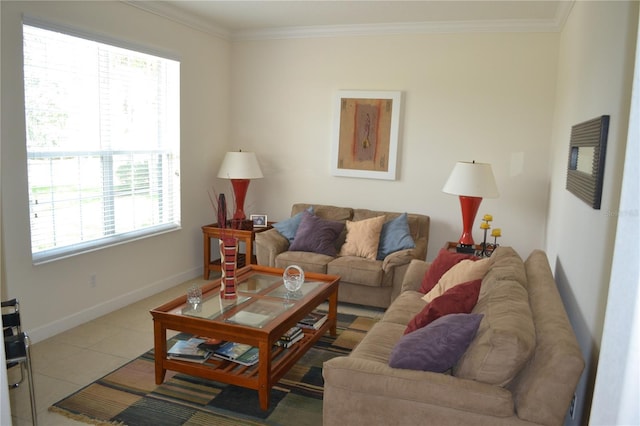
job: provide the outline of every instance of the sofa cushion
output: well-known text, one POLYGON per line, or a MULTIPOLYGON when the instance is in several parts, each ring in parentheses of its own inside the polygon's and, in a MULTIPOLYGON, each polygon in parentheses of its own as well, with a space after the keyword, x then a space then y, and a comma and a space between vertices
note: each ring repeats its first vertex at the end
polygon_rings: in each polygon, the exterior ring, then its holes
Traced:
POLYGON ((362 257, 368 259, 375 260, 377 254, 381 231, 386 217, 382 215, 374 218, 358 221, 346 221, 346 241, 342 246, 339 253, 340 256, 353 256, 362 257))
POLYGON ((352 283, 357 283, 367 287, 378 287, 391 285, 391 274, 385 274, 383 270, 381 261, 366 259, 361 257, 351 256, 342 256, 331 261, 327 266, 327 273, 333 275, 339 275, 342 281, 352 283))
POLYGON ((434 299, 417 314, 412 319, 407 326, 404 334, 407 334, 425 326, 443 316, 456 313, 470 313, 477 302, 481 284, 481 280, 479 279, 458 285, 448 290, 442 295, 434 299))
POLYGON ((482 316, 481 314, 450 314, 437 319, 430 324, 411 333, 404 335, 394 347, 390 355, 389 363, 391 367, 417 370, 430 371, 442 373, 448 370, 455 364, 465 351, 477 332, 482 316))
POLYGON ((302 219, 295 235, 294 240, 289 248, 290 251, 300 251, 317 253, 329 256, 336 256, 337 251, 335 243, 344 228, 344 223, 340 222, 323 219, 304 210, 302 219))
POLYGON ((386 310, 381 321, 394 323, 402 325, 405 329, 410 320, 428 304, 421 298, 422 293, 411 290, 401 292, 398 296, 386 310))
POLYGON ((449 289, 459 284, 466 282, 483 278, 492 263, 490 258, 486 258, 479 260, 466 259, 459 262, 446 272, 442 276, 438 282, 423 298, 426 302, 430 302, 437 297, 443 294, 449 289))
POLYGON ((284 269, 290 265, 298 265, 306 272, 314 272, 326 274, 328 273, 328 264, 336 258, 324 254, 295 251, 285 251, 276 256, 274 267, 284 269))
POLYGON ((313 206, 315 216, 328 220, 336 221, 357 220, 353 218, 354 212, 352 208, 346 207, 340 207, 328 205, 297 203, 292 205, 291 216, 304 211, 313 206))
POLYGON ((530 358, 535 347, 536 336, 529 304, 527 291, 517 282, 513 280, 488 280, 483 280, 479 299, 472 312, 484 314, 484 318, 480 326, 476 337, 453 370, 454 375, 459 377, 478 381, 494 385, 505 386, 509 384, 530 358))
POLYGON ((424 294, 428 293, 438 282, 444 273, 456 264, 465 259, 479 259, 471 254, 460 253, 452 252, 445 248, 442 248, 430 266, 423 278, 420 291, 424 294))
POLYGON ((485 277, 494 281, 499 280, 514 280, 521 284, 526 289, 528 281, 524 263, 515 250, 512 247, 500 246, 492 253, 491 257, 493 264, 485 277))
POLYGON ((377 260, 384 260, 385 257, 394 252, 401 250, 415 248, 415 243, 411 235, 409 226, 407 213, 404 213, 384 223, 381 232, 377 255, 377 260))
POLYGON ((349 357, 359 358, 378 362, 387 367, 389 361, 390 355, 394 347, 403 335, 404 325, 386 322, 378 322, 368 331, 361 341, 352 351, 349 355, 349 357))
MULTIPOLYGON (((302 219, 303 213, 304 212, 300 212, 289 218, 279 222, 275 223, 273 226, 279 233, 289 240, 290 244, 294 239, 295 235, 302 219)), ((313 206, 312 206, 305 210, 313 214, 313 206)))

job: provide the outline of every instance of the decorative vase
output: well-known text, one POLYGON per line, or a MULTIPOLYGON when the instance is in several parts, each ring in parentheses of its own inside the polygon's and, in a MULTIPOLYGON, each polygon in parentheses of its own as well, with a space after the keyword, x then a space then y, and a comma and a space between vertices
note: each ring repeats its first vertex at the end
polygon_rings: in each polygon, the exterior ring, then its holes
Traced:
POLYGON ((228 237, 224 237, 219 240, 220 249, 221 271, 221 278, 220 295, 222 299, 237 299, 236 284, 237 253, 238 251, 238 241, 236 238, 228 237))

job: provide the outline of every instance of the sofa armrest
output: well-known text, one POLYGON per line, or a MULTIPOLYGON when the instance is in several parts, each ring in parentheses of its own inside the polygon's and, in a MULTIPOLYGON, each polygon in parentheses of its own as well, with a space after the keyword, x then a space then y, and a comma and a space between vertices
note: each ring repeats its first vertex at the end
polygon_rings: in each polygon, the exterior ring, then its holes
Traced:
POLYGON ((275 259, 277 255, 289 249, 289 240, 281 234, 274 228, 255 234, 256 256, 258 265, 262 265, 266 266, 275 267, 275 259))
POLYGON ((402 282, 401 292, 408 291, 408 290, 415 291, 419 291, 421 287, 422 281, 431 264, 431 263, 423 260, 413 259, 409 265, 402 282))
POLYGON ((412 248, 413 253, 413 257, 420 260, 425 260, 426 258, 427 251, 428 245, 428 238, 424 237, 420 237, 422 238, 415 239, 414 242, 416 246, 413 250, 412 248))
MULTIPOLYGON (((458 378, 447 374, 392 368, 382 362, 350 356, 333 358, 323 364, 323 375, 325 382, 325 399, 333 391, 352 396, 355 401, 343 401, 348 406, 360 406, 356 401, 364 394, 383 398, 389 404, 387 408, 392 409, 394 400, 414 403, 425 404, 496 417, 508 417, 514 415, 514 405, 511 392, 504 388, 475 381, 458 378)), ((398 403, 399 407, 405 406, 398 403)))
POLYGON ((389 254, 383 259, 382 268, 385 272, 389 272, 393 268, 406 264, 410 263, 414 258, 413 249, 404 249, 389 254))
POLYGON ((428 242, 426 238, 420 238, 415 241, 415 248, 396 251, 389 254, 383 260, 382 268, 386 272, 397 266, 407 264, 414 259, 419 259, 424 260, 424 256, 426 256, 426 250, 428 242))

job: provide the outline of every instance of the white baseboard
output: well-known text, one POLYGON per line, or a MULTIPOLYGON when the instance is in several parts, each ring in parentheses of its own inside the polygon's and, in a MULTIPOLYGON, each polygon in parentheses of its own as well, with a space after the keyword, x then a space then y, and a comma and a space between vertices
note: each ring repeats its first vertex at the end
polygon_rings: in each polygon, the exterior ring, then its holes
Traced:
POLYGON ((32 344, 45 340, 58 334, 117 310, 143 299, 154 295, 184 282, 203 275, 203 267, 197 267, 192 269, 156 282, 149 285, 118 296, 118 297, 105 301, 93 306, 59 319, 43 326, 32 329, 28 331, 32 344))

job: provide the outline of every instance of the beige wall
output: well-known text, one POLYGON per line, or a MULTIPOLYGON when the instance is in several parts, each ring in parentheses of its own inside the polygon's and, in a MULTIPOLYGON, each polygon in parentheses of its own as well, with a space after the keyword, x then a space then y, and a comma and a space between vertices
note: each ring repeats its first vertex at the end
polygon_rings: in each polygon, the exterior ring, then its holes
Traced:
MULTIPOLYGON (((3 2, 2 49, 3 84, 10 89, 3 96, 3 122, 19 123, 2 129, 3 172, 3 199, 12 201, 4 204, 5 286, 10 294, 23 298, 34 337, 47 336, 190 276, 198 275, 201 265, 200 225, 210 222, 211 212, 206 192, 214 184, 219 192, 228 190, 226 182, 214 178, 225 147, 257 151, 266 177, 251 183, 246 207, 247 213, 266 213, 272 221, 287 218, 292 202, 302 201, 425 213, 432 217, 432 232, 428 256, 431 260, 445 241, 458 239, 462 227, 458 199, 440 191, 456 160, 492 162, 501 195, 498 199, 485 199, 478 214, 492 213, 504 236, 500 241, 524 252, 543 246, 548 184, 547 162, 553 109, 558 34, 551 33, 398 35, 236 42, 231 47, 223 41, 121 3, 43 2, 3 2), (35 267, 30 262, 25 171, 20 45, 20 12, 177 53, 182 58, 182 131, 183 227, 181 231, 35 267), (338 90, 401 90, 403 94, 397 181, 331 177, 329 160, 332 134, 333 95, 338 90), (98 284, 95 289, 89 286, 89 276, 96 273, 98 284)), ((477 242, 483 238, 479 229, 473 229, 477 242)))
POLYGON ((638 17, 638 2, 576 2, 563 30, 560 42, 556 107, 550 156, 551 166, 551 185, 546 248, 567 310, 587 362, 587 368, 577 392, 579 417, 584 413, 583 423, 578 416, 574 424, 586 424, 598 359, 610 277, 626 143, 638 17), (611 115, 607 150, 601 210, 594 210, 565 189, 568 143, 571 125, 605 114, 611 115))
POLYGON ((202 33, 120 2, 8 2, 2 1, 2 166, 3 273, 2 296, 20 297, 26 327, 36 341, 200 274, 202 269, 202 240, 200 226, 212 222, 213 214, 206 191, 215 179, 216 169, 226 149, 228 129, 228 112, 229 46, 227 42, 202 33), (182 230, 37 266, 31 264, 26 173, 26 157, 24 129, 24 103, 22 90, 21 13, 53 22, 70 26, 176 54, 181 60, 181 90, 182 230), (98 277, 95 289, 88 284, 91 273, 98 277))
MULTIPOLYGON (((433 259, 444 242, 458 238, 461 226, 458 199, 440 191, 456 160, 492 162, 501 197, 483 201, 479 214, 493 213, 495 226, 504 229, 501 243, 515 247, 524 256, 534 248, 547 249, 569 314, 590 367, 580 387, 579 409, 585 412, 600 344, 614 236, 632 69, 633 37, 637 24, 637 2, 576 2, 563 33, 477 33, 332 37, 227 42, 118 2, 2 2, 2 12, 2 159, 2 295, 22 298, 28 328, 37 340, 201 273, 201 225, 211 221, 212 213, 206 193, 211 186, 226 192, 226 183, 214 177, 226 149, 256 150, 266 178, 250 183, 246 212, 268 214, 271 221, 286 218, 293 202, 323 203, 425 213, 433 217, 428 258, 433 259), (36 267, 30 263, 21 81, 20 14, 24 13, 177 53, 182 59, 182 230, 36 267), (333 95, 340 90, 401 90, 404 95, 396 182, 330 176, 333 95), (563 188, 570 125, 603 113, 612 115, 602 210, 593 211, 563 188), (97 274, 97 288, 89 288, 89 274, 97 274)), ((482 239, 476 225, 475 239, 482 239)))
MULTIPOLYGON (((504 237, 499 241, 524 253, 543 247, 549 176, 548 159, 554 98, 558 33, 464 33, 458 34, 397 35, 235 42, 232 47, 231 141, 234 147, 257 151, 266 177, 252 183, 249 192, 257 199, 255 207, 274 221, 289 217, 291 204, 297 201, 429 214, 432 220, 428 258, 433 259, 446 241, 458 240, 462 229, 459 202, 455 196, 440 192, 456 161, 492 162, 501 197, 483 201, 478 214, 491 213, 494 217, 493 226, 502 228, 504 237), (330 152, 332 137, 333 96, 337 90, 398 90, 403 92, 404 100, 398 160, 398 181, 388 181, 330 176, 330 152)), ((474 231, 475 241, 482 241, 478 218, 474 231)))

